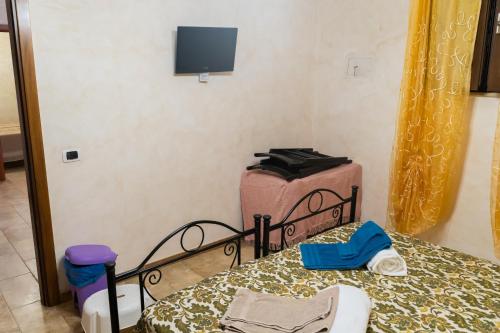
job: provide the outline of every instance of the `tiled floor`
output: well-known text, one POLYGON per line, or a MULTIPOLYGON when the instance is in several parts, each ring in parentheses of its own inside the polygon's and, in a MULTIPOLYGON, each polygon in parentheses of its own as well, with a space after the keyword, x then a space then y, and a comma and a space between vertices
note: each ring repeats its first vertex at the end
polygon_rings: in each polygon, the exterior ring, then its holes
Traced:
MULTIPOLYGON (((80 323, 80 319, 71 302, 50 308, 43 307, 40 303, 37 280, 35 253, 32 237, 29 207, 24 169, 7 170, 7 180, 0 183, 0 333, 24 332, 35 333, 52 332, 56 333, 77 332, 83 332, 80 323)), ((161 298, 175 291, 188 286, 229 267, 233 257, 225 257, 223 249, 217 248, 197 256, 168 266, 163 270, 161 282, 155 286, 151 286, 150 290, 156 298, 161 298)), ((246 262, 253 257, 253 248, 245 245, 242 250, 242 261, 246 262)))
POLYGON ((80 332, 79 321, 74 321, 79 318, 70 303, 53 308, 45 308, 41 306, 38 287, 34 246, 32 235, 26 180, 23 168, 7 170, 6 181, 0 183, 0 332, 80 332))

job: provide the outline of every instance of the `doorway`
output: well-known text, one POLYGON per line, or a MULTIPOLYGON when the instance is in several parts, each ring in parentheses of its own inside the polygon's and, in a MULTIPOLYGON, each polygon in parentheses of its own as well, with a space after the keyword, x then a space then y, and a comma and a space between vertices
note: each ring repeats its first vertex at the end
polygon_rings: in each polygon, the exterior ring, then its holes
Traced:
POLYGON ((0 31, 0 167, 0 290, 3 304, 11 310, 40 300, 35 250, 31 225, 31 217, 26 176, 24 165, 24 157, 17 101, 9 33, 7 24, 2 24, 0 31))
POLYGON ((46 306, 58 305, 60 299, 49 202, 38 101, 34 60, 32 45, 28 0, 0 0, 0 47, 10 52, 11 56, 10 63, 2 53, 0 56, 10 69, 11 79, 14 83, 14 107, 17 111, 17 119, 10 108, 8 118, 2 126, 0 115, 0 125, 5 129, 0 131, 0 138, 3 148, 0 173, 6 165, 5 180, 0 182, 0 223, 1 227, 0 242, 0 273, 0 291, 5 299, 9 299, 12 306, 23 297, 28 301, 39 301, 46 306), (10 291, 24 289, 28 293, 16 300, 15 293, 10 291))

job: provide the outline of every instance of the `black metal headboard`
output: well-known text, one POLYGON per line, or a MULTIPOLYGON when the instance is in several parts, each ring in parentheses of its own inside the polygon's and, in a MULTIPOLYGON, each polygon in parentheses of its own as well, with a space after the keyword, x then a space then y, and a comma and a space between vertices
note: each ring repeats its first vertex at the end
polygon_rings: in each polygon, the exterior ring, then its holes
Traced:
POLYGON ((115 270, 115 262, 106 263, 106 269, 112 333, 119 333, 119 320, 116 287, 116 283, 137 276, 139 282, 141 311, 145 308, 144 290, 153 300, 157 301, 147 288, 146 282, 150 285, 155 285, 160 282, 162 275, 160 268, 220 246, 224 246, 224 252, 226 256, 233 256, 231 267, 241 264, 241 243, 243 238, 250 235, 254 235, 254 258, 258 259, 261 255, 265 256, 269 255, 270 246, 269 242, 270 232, 279 229, 281 233, 281 250, 288 246, 286 236, 292 236, 295 232, 295 224, 314 216, 331 211, 334 225, 326 229, 334 228, 344 224, 343 217, 344 206, 350 203, 350 214, 348 223, 355 222, 356 205, 358 186, 352 186, 351 198, 344 198, 334 191, 327 189, 316 189, 305 195, 296 203, 279 223, 271 226, 271 216, 267 215, 262 216, 258 214, 254 215, 254 228, 243 231, 238 230, 222 222, 205 220, 191 222, 174 231, 161 240, 136 268, 116 275, 115 270), (176 256, 157 263, 148 264, 152 258, 164 244, 180 233, 180 245, 183 252, 176 256), (221 227, 231 232, 233 236, 205 245, 205 231, 203 227, 209 225, 221 227), (191 229, 198 229, 201 233, 201 239, 198 245, 191 249, 187 248, 184 243, 184 237, 191 229), (291 219, 292 214, 305 202, 307 202, 307 214, 297 218, 291 219), (325 202, 324 196, 332 195, 338 199, 336 204, 323 207, 325 202), (312 209, 312 201, 314 197, 319 198, 320 204, 316 209, 312 209), (263 221, 263 230, 260 228, 263 221))
POLYGON ((292 207, 281 221, 271 226, 271 216, 265 215, 263 219, 263 239, 262 244, 264 257, 268 255, 270 250, 270 245, 269 241, 271 232, 280 229, 280 251, 289 246, 286 237, 292 237, 295 233, 295 224, 317 215, 331 211, 332 219, 332 225, 320 231, 323 232, 338 227, 344 224, 355 222, 355 217, 357 200, 358 186, 351 186, 351 196, 348 198, 344 198, 334 191, 329 189, 320 188, 312 191, 305 195, 292 207), (291 219, 292 214, 302 205, 307 201, 307 211, 306 215, 297 218, 291 219), (337 203, 325 207, 324 196, 332 196, 337 198, 337 203), (350 204, 349 220, 345 223, 343 219, 344 205, 350 204), (317 208, 312 208, 312 201, 315 197, 319 198, 319 204, 317 208))
POLYGON ((173 263, 220 246, 224 246, 224 255, 233 257, 231 264, 231 268, 236 264, 241 265, 241 243, 243 238, 250 235, 254 235, 255 239, 254 250, 254 259, 260 258, 261 252, 261 245, 260 241, 262 216, 257 214, 254 217, 255 228, 243 231, 240 231, 222 222, 206 220, 190 222, 174 231, 161 240, 136 268, 130 270, 119 274, 115 274, 115 262, 106 263, 106 269, 108 288, 108 294, 110 310, 111 326, 113 333, 119 333, 119 320, 116 287, 116 283, 133 277, 137 276, 139 282, 141 309, 142 312, 145 307, 144 290, 156 302, 156 298, 149 292, 146 282, 150 285, 155 285, 160 282, 162 275, 160 268, 173 263), (157 263, 147 264, 162 246, 174 237, 180 234, 180 245, 183 251, 182 253, 169 259, 157 263), (233 236, 205 245, 205 232, 204 227, 209 225, 221 227, 233 233, 233 236), (184 238, 192 229, 198 229, 201 233, 201 239, 199 243, 196 247, 190 249, 185 246, 184 238))

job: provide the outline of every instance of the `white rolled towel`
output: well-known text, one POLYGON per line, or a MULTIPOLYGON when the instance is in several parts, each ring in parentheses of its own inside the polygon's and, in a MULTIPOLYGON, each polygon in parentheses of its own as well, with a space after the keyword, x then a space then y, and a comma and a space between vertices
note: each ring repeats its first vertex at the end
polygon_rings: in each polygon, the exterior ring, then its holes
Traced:
POLYGON ((339 291, 339 299, 336 313, 333 325, 329 332, 332 333, 365 333, 367 329, 372 305, 371 301, 366 292, 361 289, 352 286, 342 285, 338 285, 339 291))
POLYGON ((393 247, 388 248, 390 249, 381 250, 368 262, 367 267, 370 272, 391 276, 407 276, 407 266, 405 261, 393 247))

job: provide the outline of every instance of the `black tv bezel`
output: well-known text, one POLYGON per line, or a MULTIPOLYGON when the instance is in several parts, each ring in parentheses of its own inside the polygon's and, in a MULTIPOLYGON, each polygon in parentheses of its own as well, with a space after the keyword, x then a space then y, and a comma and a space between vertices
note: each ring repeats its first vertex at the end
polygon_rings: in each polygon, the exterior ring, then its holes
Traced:
POLYGON ((236 59, 236 51, 238 39, 238 28, 234 27, 218 27, 196 26, 177 26, 176 39, 175 48, 176 46, 175 55, 174 70, 175 74, 185 75, 188 74, 214 73, 229 73, 234 71, 236 59), (234 49, 231 66, 222 70, 215 70, 208 68, 209 69, 202 68, 204 69, 193 69, 179 70, 178 62, 179 58, 179 49, 178 47, 179 41, 178 37, 179 29, 186 29, 184 28, 204 29, 208 29, 235 30, 236 34, 235 33, 235 38, 234 49))

